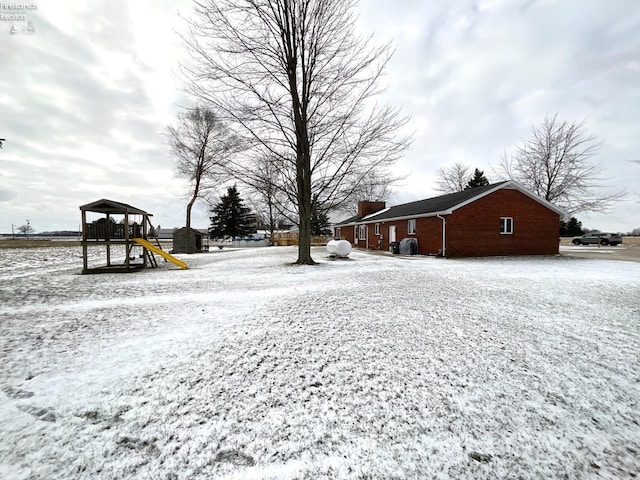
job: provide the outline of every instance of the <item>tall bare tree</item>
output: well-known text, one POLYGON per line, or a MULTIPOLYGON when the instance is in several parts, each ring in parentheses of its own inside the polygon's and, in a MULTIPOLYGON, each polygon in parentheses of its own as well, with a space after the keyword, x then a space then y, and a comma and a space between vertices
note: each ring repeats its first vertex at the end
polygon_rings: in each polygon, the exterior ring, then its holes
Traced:
POLYGON ((466 188, 473 176, 473 173, 470 167, 459 162, 457 162, 448 167, 440 167, 436 173, 437 177, 436 184, 436 190, 446 194, 447 193, 451 193, 462 192, 466 188))
POLYGON ((192 207, 199 198, 203 198, 212 188, 221 184, 225 178, 225 167, 231 160, 231 155, 239 149, 239 142, 237 137, 233 136, 219 117, 210 109, 197 107, 178 115, 178 121, 176 125, 167 127, 166 131, 171 151, 176 157, 176 171, 179 176, 186 179, 189 183, 189 197, 186 209, 186 253, 193 253, 193 246, 190 240, 191 230, 191 215, 192 207))
POLYGON ((591 158, 599 153, 602 144, 595 136, 587 134, 586 121, 577 122, 559 121, 556 114, 551 117, 547 115, 540 126, 531 128, 531 138, 518 145, 514 154, 509 157, 505 154, 495 170, 496 174, 503 179, 513 179, 546 200, 562 208, 571 216, 579 212, 605 212, 614 202, 624 197, 624 192, 602 193, 602 189, 607 188, 601 175, 605 170, 601 163, 593 162, 591 158))
POLYGON ((314 264, 310 250, 310 234, 313 198, 320 202, 325 210, 336 208, 347 200, 371 172, 390 166, 403 154, 411 139, 399 133, 407 120, 395 109, 377 104, 374 97, 381 92, 378 83, 391 55, 390 46, 370 47, 370 39, 356 36, 354 25, 355 0, 195 0, 195 19, 185 40, 193 60, 192 67, 184 67, 189 91, 217 108, 250 143, 252 150, 237 167, 245 175, 254 175, 252 163, 268 157, 280 173, 279 189, 294 203, 299 223, 299 243, 297 264, 314 264))

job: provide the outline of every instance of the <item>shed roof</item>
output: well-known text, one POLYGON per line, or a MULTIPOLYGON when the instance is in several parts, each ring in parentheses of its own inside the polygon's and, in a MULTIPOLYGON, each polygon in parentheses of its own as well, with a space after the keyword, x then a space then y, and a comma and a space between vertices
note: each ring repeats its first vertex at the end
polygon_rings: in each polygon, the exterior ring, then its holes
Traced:
POLYGON ((126 213, 153 216, 142 210, 127 204, 106 199, 100 199, 100 200, 80 206, 80 210, 94 212, 112 214, 122 214, 126 213))
MULTIPOLYGON (((204 229, 200 229, 190 228, 189 230, 193 233, 200 235, 204 235, 208 233, 208 231, 204 229)), ((172 230, 173 234, 186 232, 187 228, 188 227, 183 227, 176 229, 172 230)))
POLYGON ((496 191, 505 188, 515 189, 559 214, 565 214, 562 210, 529 191, 515 181, 505 181, 486 186, 478 187, 463 191, 394 206, 368 215, 364 218, 352 217, 338 223, 337 226, 359 223, 377 222, 383 220, 399 219, 420 216, 432 216, 440 214, 451 214, 455 210, 496 191))

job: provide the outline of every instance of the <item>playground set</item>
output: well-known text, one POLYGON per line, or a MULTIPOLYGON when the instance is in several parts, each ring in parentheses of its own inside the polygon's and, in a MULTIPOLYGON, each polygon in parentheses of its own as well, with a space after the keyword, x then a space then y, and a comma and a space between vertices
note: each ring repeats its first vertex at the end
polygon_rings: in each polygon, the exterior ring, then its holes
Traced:
POLYGON ((106 199, 103 199, 81 206, 82 224, 83 274, 98 273, 126 273, 141 270, 148 266, 158 267, 154 254, 159 255, 182 269, 187 269, 186 263, 164 251, 156 237, 156 246, 149 241, 149 232, 153 230, 150 220, 151 214, 130 205, 106 199), (102 245, 106 247, 106 265, 98 266, 89 266, 88 246, 102 245), (112 247, 118 247, 125 247, 125 258, 124 263, 112 263, 112 247), (88 223, 87 213, 105 215, 88 223), (136 255, 137 249, 142 249, 142 254, 136 255))

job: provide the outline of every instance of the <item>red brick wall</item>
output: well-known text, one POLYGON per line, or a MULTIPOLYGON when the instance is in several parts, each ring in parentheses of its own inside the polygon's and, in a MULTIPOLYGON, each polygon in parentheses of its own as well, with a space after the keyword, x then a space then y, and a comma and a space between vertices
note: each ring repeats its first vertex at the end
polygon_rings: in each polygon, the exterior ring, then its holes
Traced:
POLYGON ((335 237, 339 237, 344 240, 346 240, 353 244, 354 242, 354 227, 352 226, 344 226, 340 227, 340 232, 338 235, 337 228, 336 226, 334 229, 334 235, 335 237))
POLYGON ((511 255, 553 255, 559 252, 559 215, 518 191, 511 189, 503 189, 455 211, 453 215, 447 217, 447 257, 511 255), (513 217, 513 235, 500 235, 500 217, 513 217))

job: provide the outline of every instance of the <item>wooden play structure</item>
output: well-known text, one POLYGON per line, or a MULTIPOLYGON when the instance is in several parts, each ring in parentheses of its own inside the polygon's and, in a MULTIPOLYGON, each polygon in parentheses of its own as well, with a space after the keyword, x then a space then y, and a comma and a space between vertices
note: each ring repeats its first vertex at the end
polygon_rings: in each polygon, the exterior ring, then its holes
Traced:
POLYGON ((186 263, 163 251, 157 238, 155 239, 157 245, 153 245, 148 238, 148 233, 152 228, 150 220, 151 214, 130 205, 105 199, 97 201, 81 206, 82 222, 83 273, 114 273, 138 271, 148 266, 157 267, 157 262, 153 254, 157 254, 183 269, 187 269, 186 263), (106 265, 94 266, 89 266, 89 246, 103 245, 106 249, 106 265), (120 254, 124 253, 124 263, 116 263, 112 262, 112 248, 118 249, 120 254), (88 214, 95 217, 97 213, 100 218, 89 222, 88 214), (141 254, 135 255, 140 250, 141 254))

